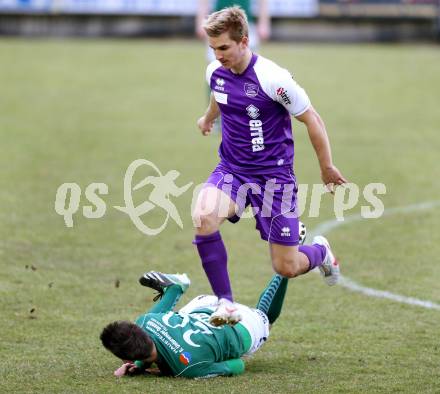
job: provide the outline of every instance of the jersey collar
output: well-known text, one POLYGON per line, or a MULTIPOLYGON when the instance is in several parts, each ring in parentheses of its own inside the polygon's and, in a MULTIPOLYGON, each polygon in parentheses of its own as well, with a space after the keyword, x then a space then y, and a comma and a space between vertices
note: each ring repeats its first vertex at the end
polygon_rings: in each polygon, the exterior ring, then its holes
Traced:
POLYGON ((250 61, 248 65, 245 70, 241 73, 239 74, 237 74, 233 72, 229 68, 229 73, 236 77, 240 77, 246 74, 250 68, 252 68, 256 62, 258 58, 258 55, 254 53, 252 53, 252 56, 250 61))

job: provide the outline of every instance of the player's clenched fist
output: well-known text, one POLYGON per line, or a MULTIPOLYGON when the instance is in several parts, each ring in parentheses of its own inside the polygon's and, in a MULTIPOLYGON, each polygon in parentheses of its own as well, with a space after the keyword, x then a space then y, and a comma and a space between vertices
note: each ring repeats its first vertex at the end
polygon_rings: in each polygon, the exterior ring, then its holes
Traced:
POLYGON ((210 121, 210 122, 206 120, 206 116, 203 116, 197 120, 197 125, 201 131, 204 136, 208 135, 210 133, 213 126, 213 121, 210 121))

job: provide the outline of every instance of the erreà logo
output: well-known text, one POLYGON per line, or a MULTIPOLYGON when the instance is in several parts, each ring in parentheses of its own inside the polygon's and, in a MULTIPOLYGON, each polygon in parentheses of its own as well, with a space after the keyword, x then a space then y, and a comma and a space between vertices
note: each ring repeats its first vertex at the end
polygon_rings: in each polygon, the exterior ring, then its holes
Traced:
POLYGON ((220 78, 217 78, 216 80, 216 84, 215 89, 219 91, 223 91, 225 90, 224 87, 225 83, 224 79, 220 78))
POLYGON ((290 228, 288 227, 283 227, 281 230, 281 236, 284 237, 290 237, 290 228))

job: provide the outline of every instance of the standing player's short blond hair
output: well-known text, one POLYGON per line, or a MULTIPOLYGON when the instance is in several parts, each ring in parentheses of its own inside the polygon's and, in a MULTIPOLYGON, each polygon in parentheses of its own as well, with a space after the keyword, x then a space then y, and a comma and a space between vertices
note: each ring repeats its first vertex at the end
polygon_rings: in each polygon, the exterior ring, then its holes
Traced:
POLYGON ((238 5, 233 7, 225 8, 210 15, 204 23, 203 27, 209 37, 217 37, 226 32, 229 32, 230 38, 238 43, 242 40, 243 37, 248 37, 248 21, 245 13, 238 5))

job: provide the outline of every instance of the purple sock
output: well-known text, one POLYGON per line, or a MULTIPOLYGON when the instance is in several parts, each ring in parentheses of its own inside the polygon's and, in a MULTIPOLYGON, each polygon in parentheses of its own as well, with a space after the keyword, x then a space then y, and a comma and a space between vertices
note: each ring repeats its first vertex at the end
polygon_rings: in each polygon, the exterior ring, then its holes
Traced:
POLYGON ((218 298, 225 298, 233 302, 232 292, 227 267, 227 253, 219 231, 214 233, 209 235, 196 235, 193 242, 196 246, 202 262, 203 267, 210 283, 213 291, 218 298))
POLYGON ((326 248, 322 245, 316 244, 312 244, 314 245, 305 245, 299 246, 299 251, 307 256, 310 263, 309 270, 309 271, 321 265, 322 265, 323 262, 326 255, 326 248))

